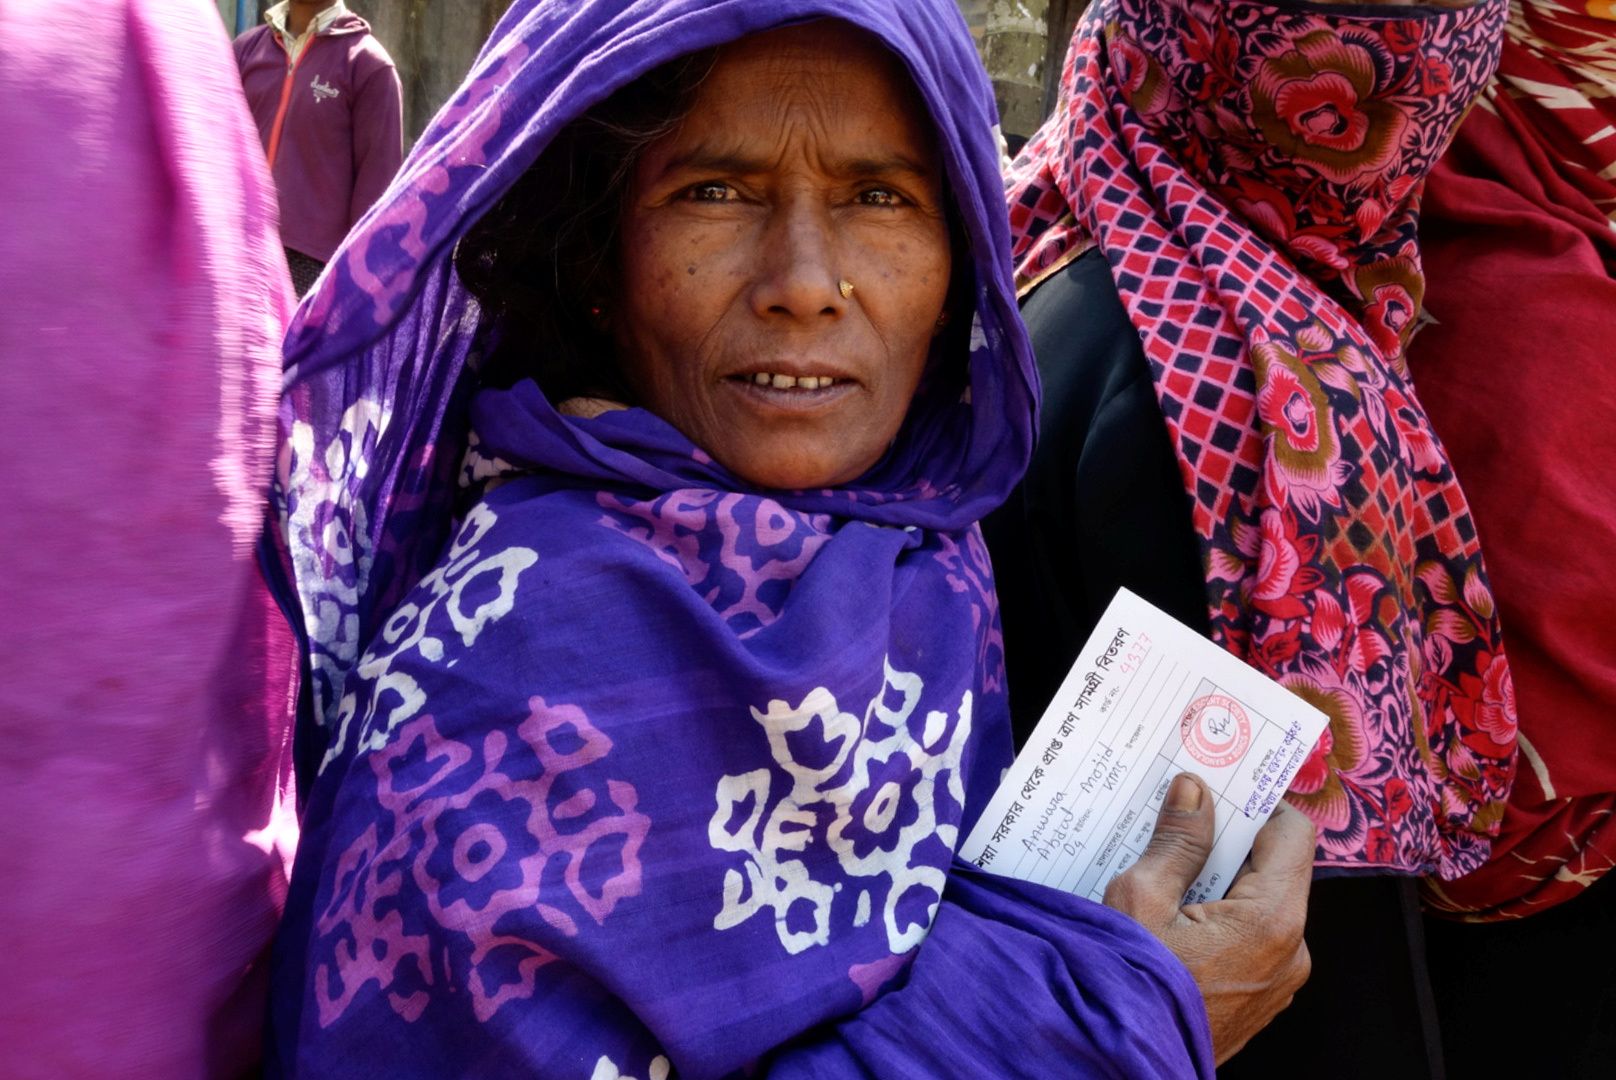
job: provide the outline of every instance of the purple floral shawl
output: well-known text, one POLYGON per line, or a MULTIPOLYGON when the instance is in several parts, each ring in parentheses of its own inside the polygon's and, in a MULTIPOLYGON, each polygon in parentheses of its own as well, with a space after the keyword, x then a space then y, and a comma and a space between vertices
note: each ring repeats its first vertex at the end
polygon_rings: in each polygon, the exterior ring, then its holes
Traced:
POLYGON ((787 1076, 1212 1075, 1206 1017, 1189 973, 1132 920, 1065 894, 984 876, 953 861, 953 849, 1011 760, 1002 655, 990 567, 974 522, 1008 493, 1028 460, 1037 391, 1013 296, 991 95, 962 20, 950 0, 643 2, 517 3, 386 194, 340 251, 290 331, 280 487, 286 546, 314 678, 298 744, 308 785, 303 838, 276 960, 269 1072, 305 1076, 709 1077, 756 1069, 787 1076), (454 243, 533 162, 559 127, 626 82, 670 58, 785 23, 829 15, 869 29, 902 59, 931 109, 972 260, 977 311, 952 363, 969 386, 932 381, 885 459, 849 488, 795 493, 751 491, 651 413, 635 408, 587 420, 560 416, 532 382, 495 392, 461 377, 484 327, 449 263, 454 243), (457 478, 475 501, 451 518, 457 478))

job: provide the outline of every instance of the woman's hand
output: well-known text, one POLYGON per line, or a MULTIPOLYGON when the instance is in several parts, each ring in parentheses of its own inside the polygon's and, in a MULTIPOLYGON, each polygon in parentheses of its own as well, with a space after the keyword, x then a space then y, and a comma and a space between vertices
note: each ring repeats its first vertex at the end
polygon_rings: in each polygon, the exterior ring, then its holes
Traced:
POLYGON ((1180 907, 1181 899, 1201 870, 1212 849, 1214 834, 1213 800, 1201 779, 1185 772, 1173 780, 1147 850, 1134 865, 1110 883, 1103 902, 1133 917, 1165 943, 1191 971, 1206 1001, 1216 1061, 1221 1065, 1287 1006, 1309 975, 1310 959, 1303 937, 1315 839, 1314 826, 1304 814, 1283 802, 1257 836, 1248 863, 1223 900, 1180 907))

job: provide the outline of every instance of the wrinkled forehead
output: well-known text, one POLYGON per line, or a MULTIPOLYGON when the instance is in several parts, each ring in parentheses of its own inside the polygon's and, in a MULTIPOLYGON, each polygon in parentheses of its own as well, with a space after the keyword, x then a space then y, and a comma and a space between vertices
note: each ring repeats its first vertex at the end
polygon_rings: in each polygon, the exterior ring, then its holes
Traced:
POLYGON ((874 35, 841 20, 821 19, 752 34, 718 48, 710 72, 700 85, 687 120, 700 127, 727 127, 738 136, 800 124, 839 128, 841 133, 893 144, 888 147, 923 158, 928 169, 938 172, 936 123, 902 60, 874 35))
POLYGON ((756 69, 786 78, 820 79, 820 89, 835 90, 835 80, 853 73, 864 73, 887 82, 894 96, 906 96, 919 106, 919 95, 901 60, 877 36, 853 24, 835 19, 819 19, 754 33, 717 47, 716 75, 723 67, 756 69))

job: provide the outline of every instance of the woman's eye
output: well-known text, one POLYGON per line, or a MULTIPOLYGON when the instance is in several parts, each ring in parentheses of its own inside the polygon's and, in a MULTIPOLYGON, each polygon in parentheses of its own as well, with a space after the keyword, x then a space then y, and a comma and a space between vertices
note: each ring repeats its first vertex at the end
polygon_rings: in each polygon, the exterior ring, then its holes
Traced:
POLYGON ((700 202, 722 202, 727 201, 734 195, 734 191, 729 185, 719 182, 704 182, 688 188, 684 193, 684 198, 689 201, 700 202))
POLYGON ((902 197, 890 189, 877 187, 864 190, 858 195, 858 200, 861 204, 874 206, 893 207, 900 205, 903 201, 902 197))

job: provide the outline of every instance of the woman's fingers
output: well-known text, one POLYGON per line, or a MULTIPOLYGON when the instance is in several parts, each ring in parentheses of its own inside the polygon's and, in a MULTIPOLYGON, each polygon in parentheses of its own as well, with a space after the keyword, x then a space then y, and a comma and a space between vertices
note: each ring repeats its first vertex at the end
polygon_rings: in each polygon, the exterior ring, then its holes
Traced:
POLYGON ((1307 815, 1287 802, 1281 801, 1272 816, 1255 838, 1250 858, 1254 868, 1266 873, 1270 872, 1310 877, 1316 842, 1316 826, 1307 815))
POLYGON ((1157 933, 1177 919, 1183 896, 1204 867, 1214 842, 1214 803, 1202 780, 1191 773, 1181 773, 1172 781, 1147 848, 1135 864, 1111 882, 1105 893, 1104 904, 1127 914, 1157 933))
POLYGON ((1136 864, 1110 884, 1104 902, 1140 921, 1183 961, 1196 980, 1205 999, 1217 1061, 1225 1061, 1287 1005, 1310 973, 1311 960, 1302 938, 1315 842, 1314 825, 1303 813, 1283 803, 1257 835, 1248 864, 1225 899, 1181 908, 1180 901, 1203 867, 1213 844, 1213 801, 1202 782, 1188 773, 1175 778, 1148 848, 1136 864))
POLYGON ((1316 826, 1303 812, 1282 801, 1270 819, 1257 834, 1246 866, 1236 878, 1226 897, 1232 899, 1255 898, 1277 906, 1294 906, 1299 902, 1304 909, 1311 882, 1316 840, 1316 826))

